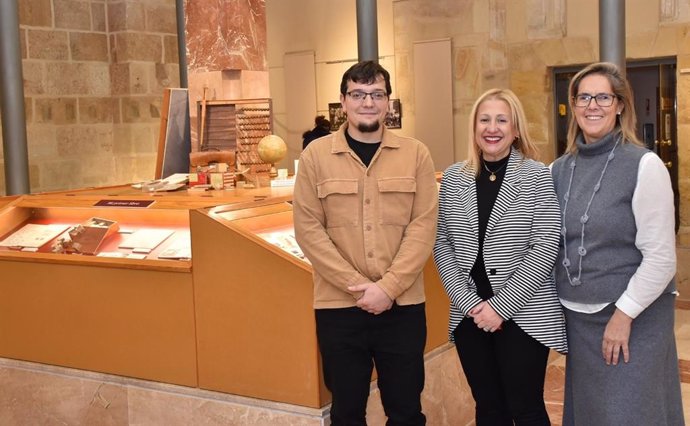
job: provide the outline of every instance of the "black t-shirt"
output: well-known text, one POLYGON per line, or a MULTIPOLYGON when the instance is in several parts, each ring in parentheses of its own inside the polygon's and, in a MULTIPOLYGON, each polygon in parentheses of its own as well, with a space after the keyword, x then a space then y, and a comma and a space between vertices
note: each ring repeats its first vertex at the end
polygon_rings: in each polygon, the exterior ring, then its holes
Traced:
POLYGON ((349 146, 367 167, 368 167, 375 154, 380 146, 381 142, 373 143, 366 143, 358 141, 351 137, 347 131, 345 131, 345 135, 347 142, 349 146))

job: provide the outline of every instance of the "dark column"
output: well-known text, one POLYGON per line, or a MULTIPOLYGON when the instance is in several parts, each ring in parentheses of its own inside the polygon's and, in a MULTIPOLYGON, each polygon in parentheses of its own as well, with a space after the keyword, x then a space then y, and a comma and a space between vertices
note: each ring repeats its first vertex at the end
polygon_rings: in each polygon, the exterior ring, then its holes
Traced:
POLYGON ((600 60, 616 64, 625 76, 626 67, 625 30, 625 0, 599 0, 599 38, 600 60))
POLYGON ((30 193, 30 188, 28 166, 28 155, 26 131, 26 123, 21 54, 19 38, 18 2, 14 0, 0 1, 0 70, 0 113, 2 121, 2 127, 6 194, 10 195, 30 193))
POLYGON ((359 61, 363 61, 372 60, 378 62, 378 42, 377 19, 377 4, 376 0, 357 0, 356 4, 357 22, 358 58, 359 61))
POLYGON ((186 49, 185 20, 184 0, 176 0, 176 12, 177 30, 179 66, 180 88, 188 88, 188 76, 187 72, 186 49))

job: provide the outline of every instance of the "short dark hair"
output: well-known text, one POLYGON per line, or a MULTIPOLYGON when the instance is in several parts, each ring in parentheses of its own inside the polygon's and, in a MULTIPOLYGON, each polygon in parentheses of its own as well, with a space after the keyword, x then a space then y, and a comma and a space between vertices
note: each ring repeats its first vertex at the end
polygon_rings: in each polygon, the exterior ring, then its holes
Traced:
POLYGON ((364 61, 357 63, 348 69, 343 75, 340 88, 340 91, 343 96, 346 95, 348 83, 350 80, 356 83, 371 84, 375 83, 379 75, 384 77, 387 95, 391 95, 392 91, 389 72, 375 61, 364 61))
POLYGON ((330 121, 326 119, 324 115, 319 115, 315 117, 315 127, 320 127, 329 130, 331 126, 330 121))

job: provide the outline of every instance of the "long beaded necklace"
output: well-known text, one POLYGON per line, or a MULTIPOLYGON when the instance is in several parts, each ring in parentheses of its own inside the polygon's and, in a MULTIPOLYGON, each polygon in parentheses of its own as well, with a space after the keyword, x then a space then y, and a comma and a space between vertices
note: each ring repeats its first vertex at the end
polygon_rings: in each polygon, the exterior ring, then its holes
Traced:
POLYGON ((562 263, 564 267, 571 286, 578 286, 582 284, 581 280, 582 268, 582 259, 587 253, 584 246, 585 226, 589 219, 589 210, 595 196, 600 189, 603 178, 609 164, 613 159, 615 150, 621 140, 621 136, 619 136, 607 157, 607 160, 604 166, 597 183, 594 187, 593 191, 585 210, 583 214, 580 218, 581 228, 580 244, 578 248, 579 261, 578 264, 578 276, 572 279, 570 271, 571 262, 568 256, 566 233, 567 235, 566 218, 567 208, 577 160, 577 156, 569 163, 570 171, 570 178, 567 191, 564 196, 564 203, 562 215, 563 226, 561 231, 563 239, 564 255, 562 263))

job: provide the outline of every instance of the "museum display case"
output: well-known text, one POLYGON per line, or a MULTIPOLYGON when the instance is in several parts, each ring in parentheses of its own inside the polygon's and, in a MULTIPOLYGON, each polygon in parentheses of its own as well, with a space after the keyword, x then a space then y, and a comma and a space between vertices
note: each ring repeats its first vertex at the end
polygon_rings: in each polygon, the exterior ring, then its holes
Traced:
MULTIPOLYGON (((330 403, 330 396, 322 381, 313 310, 312 267, 294 242, 292 207, 288 201, 244 209, 222 206, 191 211, 190 224, 193 231, 192 245, 197 337, 197 350, 199 387, 207 389, 318 408, 330 403)), ((427 352, 447 342, 448 302, 431 258, 424 271, 426 283, 428 336, 427 352)))
MULTIPOLYGON (((205 389, 318 409, 330 403, 330 395, 323 383, 314 323, 312 269, 294 240, 291 199, 292 187, 149 193, 123 186, 14 197, 0 203, 0 338, 0 357, 81 369, 205 389)), ((430 259, 425 269, 428 333, 427 352, 447 342, 448 304, 433 263, 430 259)))
POLYGON ((189 386, 197 386, 196 346, 189 210, 221 204, 238 208, 291 199, 291 188, 236 189, 227 191, 182 191, 149 193, 128 185, 112 187, 80 189, 61 192, 0 198, 0 306, 0 357, 4 357, 108 373, 189 386), (77 240, 80 245, 59 243, 80 228, 77 240), (97 228, 108 224, 108 230, 97 228))
POLYGON ((191 259, 161 259, 165 251, 189 244, 189 218, 187 209, 159 209, 112 207, 98 207, 88 203, 59 203, 54 196, 22 196, 0 208, 0 272, 3 278, 0 282, 0 356, 10 358, 115 374, 196 387, 196 360, 191 259), (81 225, 84 233, 94 229, 100 242, 93 255, 52 251, 58 240, 81 225), (106 226, 106 232, 98 232, 98 226, 106 226))

